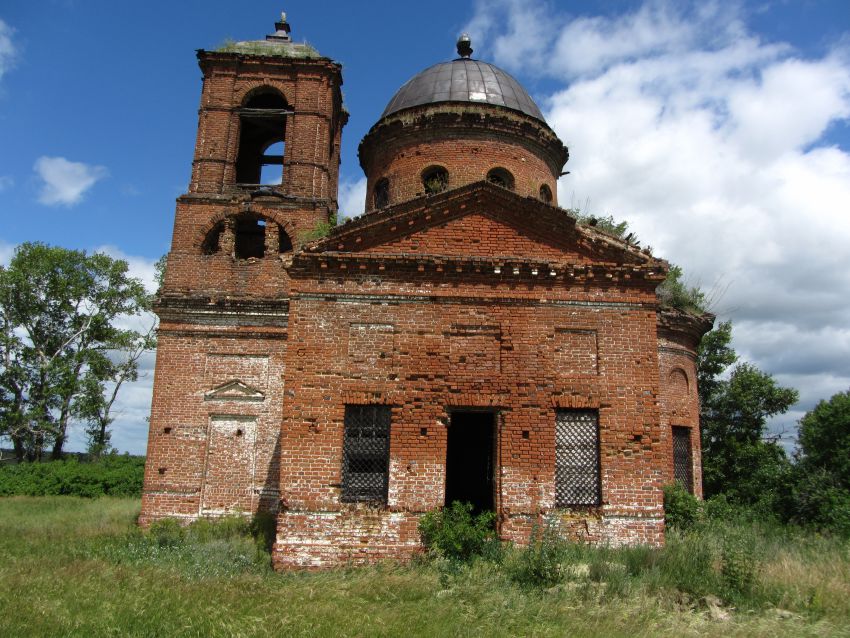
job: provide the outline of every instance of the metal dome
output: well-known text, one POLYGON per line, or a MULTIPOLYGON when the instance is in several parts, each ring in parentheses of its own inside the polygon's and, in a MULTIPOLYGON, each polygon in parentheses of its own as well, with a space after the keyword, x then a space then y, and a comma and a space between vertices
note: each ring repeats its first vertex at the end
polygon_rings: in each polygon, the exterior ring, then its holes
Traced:
POLYGON ((440 63, 426 69, 413 77, 399 89, 390 101, 382 114, 383 117, 410 107, 442 102, 462 102, 483 103, 506 107, 518 111, 545 122, 544 118, 540 110, 528 94, 516 80, 504 71, 489 63, 467 58, 461 58, 448 62, 440 63))

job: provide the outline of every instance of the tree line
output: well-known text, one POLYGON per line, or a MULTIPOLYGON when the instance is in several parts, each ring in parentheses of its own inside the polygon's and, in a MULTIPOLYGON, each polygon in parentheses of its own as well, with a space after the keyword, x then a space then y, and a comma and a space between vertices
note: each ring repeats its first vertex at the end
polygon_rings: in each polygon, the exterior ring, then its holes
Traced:
POLYGON ((156 347, 153 321, 146 329, 131 328, 133 320, 150 310, 153 298, 140 280, 130 275, 127 262, 98 252, 91 253, 34 243, 23 243, 16 248, 8 266, 0 266, 0 439, 9 439, 19 462, 62 458, 72 424, 83 424, 88 442, 89 453, 97 456, 109 450, 114 405, 122 385, 137 380, 141 354, 156 347))

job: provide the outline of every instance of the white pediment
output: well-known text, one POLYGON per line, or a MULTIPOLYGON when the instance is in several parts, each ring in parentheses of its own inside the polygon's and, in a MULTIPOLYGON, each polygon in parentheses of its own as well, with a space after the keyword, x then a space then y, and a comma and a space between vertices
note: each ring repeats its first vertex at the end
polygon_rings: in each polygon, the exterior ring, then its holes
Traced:
POLYGON ((212 389, 205 393, 205 400, 210 401, 245 401, 260 402, 265 400, 265 395, 260 391, 238 380, 233 380, 212 389))

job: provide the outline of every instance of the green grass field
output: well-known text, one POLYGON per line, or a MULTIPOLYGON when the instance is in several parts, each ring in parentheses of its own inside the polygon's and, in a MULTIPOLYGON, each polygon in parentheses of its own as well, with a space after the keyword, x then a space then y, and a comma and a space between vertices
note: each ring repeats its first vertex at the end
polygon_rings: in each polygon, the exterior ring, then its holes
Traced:
POLYGON ((665 550, 594 550, 576 547, 562 557, 569 577, 556 587, 519 586, 510 577, 510 565, 519 555, 510 552, 502 565, 482 561, 466 567, 437 561, 315 573, 276 574, 269 570, 267 553, 249 535, 208 526, 185 538, 145 537, 133 524, 140 508, 138 499, 81 499, 70 497, 12 497, 0 499, 0 634, 7 636, 624 636, 850 636, 850 545, 845 541, 808 536, 800 532, 739 523, 705 529, 685 536, 673 535, 665 550), (709 592, 738 581, 746 583, 746 592, 720 603, 709 592))

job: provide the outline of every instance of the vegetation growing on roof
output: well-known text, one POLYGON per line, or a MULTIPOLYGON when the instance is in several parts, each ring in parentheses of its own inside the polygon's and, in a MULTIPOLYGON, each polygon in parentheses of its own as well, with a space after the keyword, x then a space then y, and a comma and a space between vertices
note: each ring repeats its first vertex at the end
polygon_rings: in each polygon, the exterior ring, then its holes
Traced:
POLYGON ((671 265, 666 278, 657 288, 657 294, 662 307, 671 308, 697 315, 701 315, 707 312, 711 304, 707 294, 698 286, 691 286, 684 277, 681 267, 675 265, 671 265))
MULTIPOLYGON (((708 311, 712 301, 711 296, 698 286, 689 284, 680 266, 671 265, 666 278, 657 288, 658 299, 662 307, 676 309, 696 315, 702 315, 708 311)), ((580 209, 569 209, 568 212, 576 218, 578 224, 588 226, 634 245, 640 245, 639 241, 633 232, 628 232, 628 222, 616 220, 613 215, 597 216, 582 213, 580 209)))
POLYGON ((600 217, 583 213, 579 208, 574 209, 568 209, 568 212, 576 218, 578 224, 591 227, 604 232, 617 238, 629 241, 635 238, 630 232, 631 237, 627 240, 628 221, 618 221, 611 215, 600 217))
POLYGON ((338 225, 338 218, 336 214, 331 215, 327 221, 321 221, 317 222, 313 229, 300 235, 301 243, 305 243, 317 240, 328 236, 333 229, 338 225))
POLYGON ((216 52, 290 58, 318 58, 322 56, 314 47, 307 43, 272 43, 264 40, 252 41, 236 41, 228 39, 215 49, 216 52))

